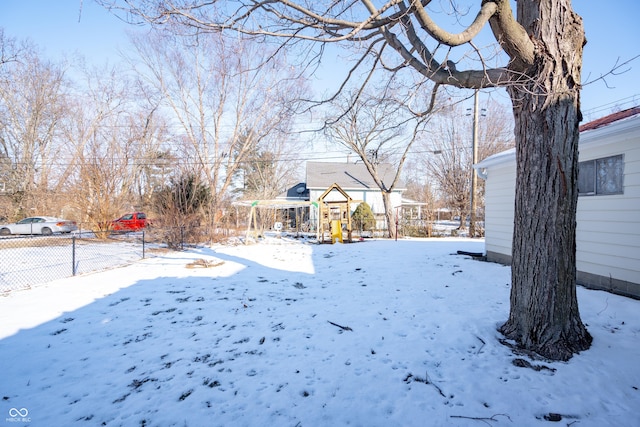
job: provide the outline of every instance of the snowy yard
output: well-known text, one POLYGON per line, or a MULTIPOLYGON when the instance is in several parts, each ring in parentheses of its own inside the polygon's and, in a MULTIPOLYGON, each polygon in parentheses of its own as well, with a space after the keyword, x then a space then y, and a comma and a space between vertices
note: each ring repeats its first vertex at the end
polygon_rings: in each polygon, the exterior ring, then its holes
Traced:
POLYGON ((496 327, 508 317, 510 268, 454 254, 458 251, 483 252, 483 240, 449 239, 374 240, 351 244, 316 245, 284 239, 268 239, 259 244, 218 246, 164 254, 121 268, 57 281, 0 297, 0 424, 10 426, 378 426, 640 426, 640 301, 578 288, 581 315, 594 339, 592 348, 566 362, 551 362, 514 355, 500 340, 496 327))
MULTIPOLYGON (((140 233, 130 233, 105 240, 95 239, 94 235, 86 232, 73 240, 71 235, 63 235, 28 237, 10 237, 0 238, 0 294, 6 292, 34 287, 46 282, 74 275, 92 272, 124 265, 140 260, 144 250, 140 233)), ((153 256, 151 251, 160 245, 147 243, 145 256, 153 256)))

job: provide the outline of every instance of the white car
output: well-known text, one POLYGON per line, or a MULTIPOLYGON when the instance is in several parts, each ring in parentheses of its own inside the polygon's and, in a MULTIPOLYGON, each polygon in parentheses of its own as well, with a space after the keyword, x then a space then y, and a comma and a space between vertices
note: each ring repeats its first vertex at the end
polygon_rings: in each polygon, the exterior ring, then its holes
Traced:
POLYGON ((0 235, 4 236, 16 234, 33 235, 33 234, 50 235, 54 233, 69 233, 78 229, 76 222, 59 218, 42 216, 40 217, 32 217, 26 218, 16 223, 6 224, 0 225, 0 235))

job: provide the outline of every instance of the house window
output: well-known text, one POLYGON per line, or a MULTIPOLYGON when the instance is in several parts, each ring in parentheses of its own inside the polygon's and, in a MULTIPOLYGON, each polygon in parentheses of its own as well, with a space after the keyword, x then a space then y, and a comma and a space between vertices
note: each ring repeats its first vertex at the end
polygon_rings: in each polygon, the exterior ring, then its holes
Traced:
POLYGON ((600 195, 623 194, 623 176, 624 168, 623 155, 614 156, 581 162, 579 163, 578 186, 579 195, 600 195))

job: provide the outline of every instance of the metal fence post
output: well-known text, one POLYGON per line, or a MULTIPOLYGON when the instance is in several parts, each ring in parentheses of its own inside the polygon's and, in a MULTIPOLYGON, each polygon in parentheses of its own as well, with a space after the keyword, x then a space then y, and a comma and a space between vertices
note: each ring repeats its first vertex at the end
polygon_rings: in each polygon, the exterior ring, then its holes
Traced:
POLYGON ((75 276, 76 274, 76 235, 72 236, 72 275, 75 276))
POLYGON ((145 256, 145 232, 143 229, 142 234, 142 257, 144 260, 145 256))

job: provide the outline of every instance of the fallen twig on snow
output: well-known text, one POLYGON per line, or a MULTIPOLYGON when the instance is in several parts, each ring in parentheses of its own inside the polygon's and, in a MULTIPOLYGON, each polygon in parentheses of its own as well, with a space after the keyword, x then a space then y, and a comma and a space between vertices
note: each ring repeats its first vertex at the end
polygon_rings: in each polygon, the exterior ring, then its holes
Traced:
POLYGON ((492 425, 488 422, 490 421, 494 421, 496 422, 500 421, 495 418, 497 416, 501 416, 505 417, 511 421, 510 417, 508 415, 504 414, 495 414, 490 417, 472 417, 468 416, 452 415, 450 416, 451 418, 466 419, 481 421, 488 425, 492 425))
POLYGON ((438 392, 442 397, 447 398, 447 397, 439 386, 431 381, 428 375, 428 373, 425 373, 425 378, 422 378, 414 376, 410 373, 409 373, 405 379, 404 381, 408 383, 410 381, 419 382, 423 383, 427 385, 432 385, 438 392))
POLYGON ((532 369, 536 371, 547 370, 552 371, 550 372, 555 372, 556 370, 555 368, 551 368, 547 366, 543 365, 534 365, 529 362, 525 360, 520 358, 517 358, 512 361, 512 365, 519 367, 523 367, 532 369))
POLYGON ((347 326, 343 326, 333 322, 329 321, 327 322, 343 330, 348 331, 353 331, 352 328, 351 328, 347 326))
POLYGON ((483 339, 476 335, 476 337, 482 344, 482 345, 478 350, 476 353, 477 354, 479 354, 484 346, 486 345, 486 343, 483 339))

